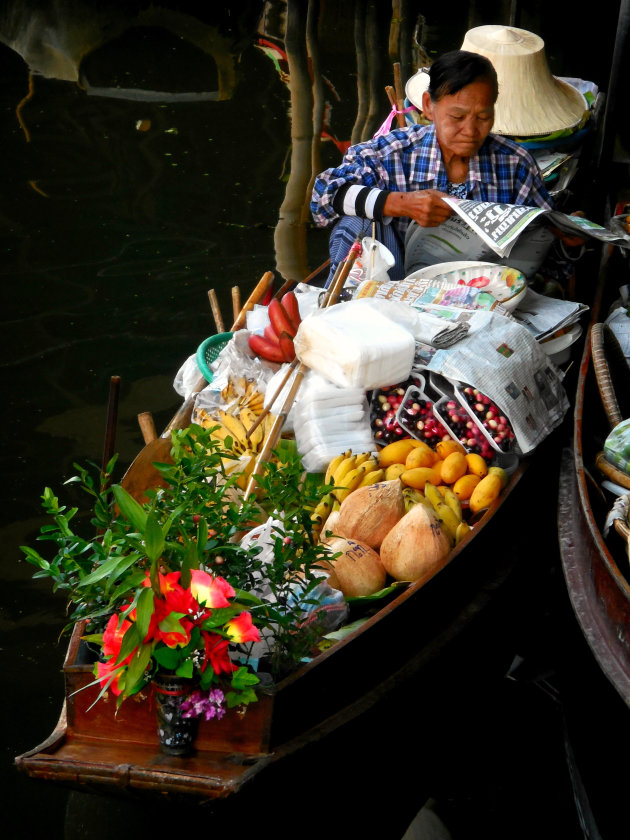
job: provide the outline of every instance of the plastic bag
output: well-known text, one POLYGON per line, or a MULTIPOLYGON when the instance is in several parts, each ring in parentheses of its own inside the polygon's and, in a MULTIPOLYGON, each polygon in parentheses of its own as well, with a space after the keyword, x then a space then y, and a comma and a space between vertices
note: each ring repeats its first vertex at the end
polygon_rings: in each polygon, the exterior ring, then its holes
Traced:
POLYGON ((395 265, 395 257, 384 244, 367 236, 362 241, 362 250, 360 256, 356 259, 352 268, 349 273, 344 285, 344 289, 354 290, 364 281, 384 282, 390 280, 388 270, 395 265))
POLYGON ((247 343, 249 330, 241 330, 236 333, 211 366, 214 381, 196 395, 193 412, 193 421, 201 424, 205 415, 211 415, 219 409, 229 412, 242 402, 243 398, 257 391, 261 396, 261 403, 268 385, 278 366, 268 363, 256 356, 252 356, 247 343))
MULTIPOLYGON (((338 628, 346 620, 349 611, 343 594, 327 584, 327 571, 312 571, 323 579, 306 594, 304 584, 297 578, 291 585, 291 591, 287 600, 287 607, 298 613, 298 627, 317 621, 323 634, 338 628)), ((284 526, 281 520, 270 517, 267 521, 248 532, 240 542, 242 548, 249 549, 255 546, 261 547, 256 559, 264 565, 273 562, 275 539, 285 537, 284 526)), ((264 628, 261 634, 261 641, 246 646, 248 661, 258 660, 272 653, 275 636, 272 628, 264 628)), ((275 602, 271 587, 264 575, 264 571, 253 573, 257 583, 251 591, 253 595, 268 602, 275 602)))
POLYGON ((630 474, 630 419, 626 419, 617 424, 609 434, 604 443, 604 455, 606 460, 625 473, 630 474))

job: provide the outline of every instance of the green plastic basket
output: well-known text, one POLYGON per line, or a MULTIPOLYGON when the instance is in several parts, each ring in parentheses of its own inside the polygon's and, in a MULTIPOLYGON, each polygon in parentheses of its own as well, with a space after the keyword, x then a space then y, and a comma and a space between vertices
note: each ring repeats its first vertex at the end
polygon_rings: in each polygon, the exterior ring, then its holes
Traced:
POLYGON ((197 365, 209 384, 213 381, 213 374, 209 366, 216 360, 220 353, 232 338, 233 332, 215 334, 203 341, 199 346, 196 353, 196 359, 197 365))

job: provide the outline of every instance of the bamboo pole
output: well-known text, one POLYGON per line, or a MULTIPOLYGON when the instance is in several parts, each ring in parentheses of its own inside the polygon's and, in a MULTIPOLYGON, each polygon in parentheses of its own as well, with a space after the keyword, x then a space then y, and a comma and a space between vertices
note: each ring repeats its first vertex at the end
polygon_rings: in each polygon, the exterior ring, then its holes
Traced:
POLYGON ((151 412, 141 412, 137 417, 138 421, 143 437, 145 444, 149 443, 157 438, 157 433, 154 421, 151 412))
POLYGON ((238 286, 234 286, 231 291, 232 295, 233 318, 236 322, 241 309, 241 305, 240 290, 238 286))
MULTIPOLYGON (((230 331, 234 332, 242 328, 246 319, 246 313, 262 300, 264 296, 272 284, 274 279, 273 272, 267 271, 261 278, 249 297, 245 304, 241 309, 232 326, 230 331)), ((185 400, 164 430, 162 437, 166 436, 174 429, 182 428, 182 423, 188 423, 190 415, 196 393, 204 388, 207 383, 205 378, 201 377, 193 387, 191 395, 185 400)))
POLYGON ((247 312, 253 309, 254 305, 261 301, 273 283, 274 279, 273 272, 267 271, 261 278, 251 294, 245 304, 241 309, 232 326, 231 331, 236 331, 240 329, 245 325, 247 312))
POLYGON ((394 84, 396 99, 397 119, 399 127, 404 128, 406 123, 404 114, 402 113, 404 109, 404 92, 402 83, 401 68, 400 62, 394 62, 393 66, 394 76, 394 84))
POLYGON ((104 473, 109 462, 114 455, 118 410, 119 397, 121 380, 120 376, 111 376, 110 381, 107 415, 102 461, 102 472, 104 473))
MULTIPOLYGON (((276 417, 266 438, 262 449, 258 454, 244 493, 244 499, 248 498, 255 488, 257 475, 261 472, 263 465, 276 445, 281 433, 282 428, 308 369, 304 363, 300 362, 297 366, 292 384, 280 412, 276 417)), ((324 309, 336 303, 345 281, 357 257, 361 251, 360 240, 358 236, 351 248, 347 257, 335 274, 336 279, 331 286, 320 307, 324 309)))
POLYGON ((221 333, 225 332, 225 328, 218 301, 215 290, 210 288, 208 295, 215 323, 217 333, 221 333))

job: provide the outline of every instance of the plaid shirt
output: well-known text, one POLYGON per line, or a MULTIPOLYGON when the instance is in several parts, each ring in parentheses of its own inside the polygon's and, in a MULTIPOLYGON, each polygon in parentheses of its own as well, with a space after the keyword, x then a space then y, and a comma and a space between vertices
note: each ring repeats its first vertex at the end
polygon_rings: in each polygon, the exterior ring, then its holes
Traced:
MULTIPOLYGON (((338 189, 347 184, 356 184, 391 191, 407 191, 431 189, 447 192, 449 184, 433 124, 426 126, 415 125, 406 129, 398 129, 375 139, 350 147, 340 166, 326 170, 315 179, 310 207, 316 226, 325 227, 338 220, 340 216, 333 207, 333 200, 338 189)), ((551 199, 543 183, 536 163, 527 151, 515 142, 490 133, 476 156, 470 157, 466 190, 468 199, 541 207, 552 210, 551 199)), ((410 220, 404 217, 391 220, 403 238, 410 220)))

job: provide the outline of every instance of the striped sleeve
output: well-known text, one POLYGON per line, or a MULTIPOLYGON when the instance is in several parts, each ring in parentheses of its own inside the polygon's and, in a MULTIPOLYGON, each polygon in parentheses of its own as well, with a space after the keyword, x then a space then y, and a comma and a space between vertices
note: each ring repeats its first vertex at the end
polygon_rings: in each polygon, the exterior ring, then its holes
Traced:
POLYGON ((383 208, 389 191, 376 188, 367 187, 355 184, 347 184, 338 190, 333 200, 333 208, 339 215, 354 216, 380 221, 383 219, 383 208))

